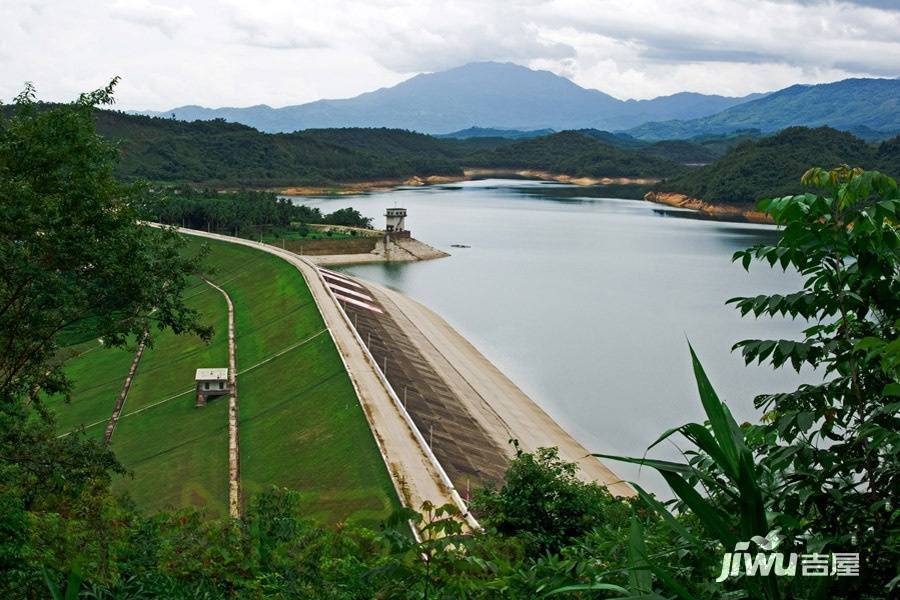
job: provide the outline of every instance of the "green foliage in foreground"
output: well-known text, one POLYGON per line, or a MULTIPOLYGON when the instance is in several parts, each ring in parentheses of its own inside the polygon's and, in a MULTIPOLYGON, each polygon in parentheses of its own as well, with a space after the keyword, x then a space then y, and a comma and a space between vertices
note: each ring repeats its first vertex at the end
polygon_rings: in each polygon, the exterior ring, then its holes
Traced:
MULTIPOLYGON (((516 443, 516 457, 506 474, 504 485, 499 489, 478 490, 473 500, 472 507, 482 521, 501 535, 517 535, 528 542, 528 549, 534 553, 559 552, 563 547, 615 517, 604 514, 606 509, 617 505, 604 488, 583 482, 576 477, 577 465, 560 460, 556 448, 541 448, 534 454, 523 452, 516 443)), ((619 507, 618 519, 624 518, 623 507, 619 507)))
MULTIPOLYGON (((592 485, 614 520, 591 534, 569 539, 566 554, 530 551, 528 538, 490 533, 475 535, 463 534, 454 508, 424 506, 421 515, 404 510, 377 531, 351 527, 324 529, 305 517, 305 508, 297 492, 273 488, 255 497, 243 521, 211 520, 196 512, 164 513, 149 517, 108 499, 103 500, 100 519, 82 519, 77 512, 66 517, 64 528, 53 514, 31 515, 21 562, 10 564, 0 588, 8 596, 44 598, 48 586, 62 590, 71 584, 86 598, 359 598, 537 598, 574 582, 591 583, 601 555, 603 568, 615 571, 608 576, 617 590, 628 584, 627 554, 612 541, 628 536, 630 503, 614 500, 592 485), (424 541, 416 542, 409 533, 408 518, 424 541)), ((569 511, 561 502, 555 516, 562 517, 569 511)), ((539 457, 527 457, 552 470, 539 457)), ((655 520, 650 515, 647 527, 653 529, 655 520)))
MULTIPOLYGON (((738 428, 727 407, 718 398, 695 356, 694 365, 700 396, 709 420, 705 425, 691 423, 666 432, 659 441, 679 432, 697 448, 688 452, 688 464, 628 459, 658 469, 679 499, 675 506, 682 514, 695 514, 702 527, 688 529, 672 518, 667 509, 647 499, 693 552, 700 552, 697 540, 713 539, 729 550, 755 536, 765 537, 773 531, 786 537, 780 552, 813 553, 858 553, 861 560, 860 577, 739 577, 733 582, 754 598, 883 598, 900 587, 900 338, 900 197, 896 181, 880 173, 842 167, 834 170, 809 169, 801 183, 822 192, 764 200, 759 205, 783 230, 777 244, 756 246, 733 256, 748 269, 755 259, 774 267, 795 269, 805 277, 803 288, 794 293, 731 299, 743 315, 768 316, 789 315, 809 322, 802 340, 745 340, 736 345, 747 362, 768 362, 775 368, 809 366, 824 374, 824 383, 801 385, 796 391, 758 397, 755 406, 766 411, 762 424, 738 428)), ((667 590, 685 599, 698 596, 697 582, 680 581, 662 566, 648 561, 646 566, 667 590)))
POLYGON ((131 188, 120 188, 111 177, 112 152, 90 129, 90 106, 110 98, 105 89, 72 106, 40 114, 29 111, 30 95, 20 98, 23 114, 0 128, 0 197, 7 220, 0 221, 3 276, 0 280, 0 310, 14 305, 20 318, 3 320, 0 343, 15 351, 0 358, 0 471, 0 597, 181 598, 530 598, 552 596, 619 598, 886 598, 898 591, 898 539, 900 348, 900 200, 895 182, 884 175, 848 169, 808 171, 803 182, 822 193, 777 198, 760 204, 783 229, 779 242, 735 254, 746 268, 755 260, 801 271, 806 283, 796 294, 734 299, 743 314, 789 314, 811 321, 802 340, 748 340, 737 345, 748 361, 819 368, 825 382, 756 400, 767 413, 761 425, 737 425, 695 356, 694 371, 707 423, 691 423, 664 433, 660 441, 680 432, 692 444, 683 463, 632 458, 661 472, 677 498, 667 504, 640 490, 639 500, 617 500, 596 486, 578 483, 552 450, 518 454, 501 488, 483 493, 475 504, 487 530, 464 534, 453 508, 424 506, 421 515, 402 510, 377 531, 351 526, 328 529, 307 521, 299 492, 274 489, 255 496, 245 520, 213 519, 194 511, 143 514, 110 494, 110 479, 123 470, 111 453, 80 434, 57 438, 52 418, 40 404, 41 391, 66 389, 56 362, 56 330, 70 318, 91 318, 111 341, 146 331, 155 306, 164 308, 155 319, 168 328, 203 333, 182 297, 188 272, 174 235, 146 233, 131 188), (860 577, 737 576, 716 581, 724 553, 774 530, 785 536, 785 549, 812 552, 860 552, 860 577), (156 297, 124 292, 144 282, 156 297), (404 530, 409 520, 424 541, 417 542, 404 530), (104 293, 107 288, 123 292, 120 299, 104 293))
POLYGON ((139 336, 152 327, 203 333, 192 310, 186 309, 182 300, 192 260, 179 254, 180 241, 170 232, 139 226, 141 197, 147 192, 141 185, 122 186, 113 176, 116 157, 114 149, 95 134, 91 116, 95 104, 112 102, 111 87, 83 96, 67 108, 53 111, 37 111, 32 88, 27 88, 18 98, 13 118, 0 118, 0 309, 0 402, 23 395, 34 396, 41 387, 46 391, 64 391, 67 383, 52 363, 59 333, 88 319, 109 346, 123 345, 130 335, 139 336))

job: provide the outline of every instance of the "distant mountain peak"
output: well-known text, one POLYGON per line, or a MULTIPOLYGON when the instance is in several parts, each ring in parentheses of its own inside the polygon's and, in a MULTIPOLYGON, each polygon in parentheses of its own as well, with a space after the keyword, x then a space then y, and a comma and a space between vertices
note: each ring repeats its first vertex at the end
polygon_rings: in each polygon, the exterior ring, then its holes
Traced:
POLYGON ((589 128, 616 130, 655 120, 688 119, 713 114, 745 100, 687 92, 650 100, 622 101, 598 90, 585 88, 564 77, 545 70, 536 70, 510 62, 483 61, 470 63, 442 71, 419 74, 396 85, 368 92, 352 98, 333 100, 320 100, 301 105, 274 108, 264 105, 241 108, 210 109, 194 106, 186 106, 155 114, 190 120, 220 118, 241 123, 269 132, 282 132, 313 128, 338 127, 391 127, 430 133, 442 133, 462 130, 475 123, 485 128, 526 130, 549 129, 555 130, 589 128))

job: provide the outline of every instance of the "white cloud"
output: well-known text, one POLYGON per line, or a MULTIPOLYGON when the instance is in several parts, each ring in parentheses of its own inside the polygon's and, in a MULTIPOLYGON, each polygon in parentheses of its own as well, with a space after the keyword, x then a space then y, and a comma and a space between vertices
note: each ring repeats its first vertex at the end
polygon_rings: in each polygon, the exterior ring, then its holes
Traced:
POLYGON ((184 6, 174 7, 145 0, 118 0, 110 6, 110 14, 121 20, 157 29, 171 39, 183 25, 184 20, 193 16, 194 12, 190 7, 184 6))
POLYGON ((118 95, 121 108, 164 108, 191 103, 215 106, 266 103, 275 106, 300 103, 323 97, 345 97, 396 83, 416 72, 438 70, 477 60, 511 61, 564 74, 585 87, 594 87, 623 98, 643 98, 685 90, 736 95, 779 88, 793 83, 830 81, 851 76, 900 76, 899 10, 888 10, 897 3, 874 0, 847 2, 804 0, 697 0, 688 4, 661 0, 353 0, 326 2, 319 0, 198 1, 154 0, 86 0, 76 3, 65 0, 0 0, 0 97, 10 99, 27 79, 36 82, 43 98, 58 100, 74 98, 79 92, 102 85, 115 74, 124 76, 118 95))

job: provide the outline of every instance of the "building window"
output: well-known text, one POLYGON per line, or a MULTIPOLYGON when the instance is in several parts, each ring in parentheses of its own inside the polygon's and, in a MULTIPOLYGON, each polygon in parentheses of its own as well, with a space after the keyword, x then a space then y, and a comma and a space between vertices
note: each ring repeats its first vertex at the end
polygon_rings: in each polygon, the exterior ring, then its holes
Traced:
POLYGON ((209 390, 209 382, 204 382, 204 390, 209 390))
POLYGON ((218 389, 221 390, 224 388, 224 385, 222 381, 219 381, 218 384, 218 389))

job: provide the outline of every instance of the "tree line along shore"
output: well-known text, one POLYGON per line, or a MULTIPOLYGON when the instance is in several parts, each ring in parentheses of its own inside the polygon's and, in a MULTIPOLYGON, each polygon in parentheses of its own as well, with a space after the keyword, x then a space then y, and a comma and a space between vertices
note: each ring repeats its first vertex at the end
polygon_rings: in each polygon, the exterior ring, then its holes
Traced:
POLYGON ((900 176, 900 136, 880 142, 868 142, 849 133, 825 127, 791 127, 764 137, 756 130, 649 143, 622 134, 590 129, 554 133, 526 139, 479 137, 460 139, 432 136, 399 129, 373 128, 316 129, 270 135, 240 124, 218 120, 188 122, 98 109, 94 117, 98 133, 116 142, 121 157, 115 172, 124 180, 144 179, 155 182, 230 189, 241 188, 285 190, 295 193, 349 193, 402 184, 428 184, 483 177, 491 172, 577 183, 608 185, 618 197, 643 198, 648 192, 678 194, 711 205, 751 206, 760 198, 800 192, 799 178, 810 164, 833 165, 846 164, 900 176))

